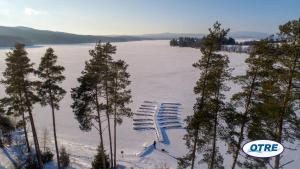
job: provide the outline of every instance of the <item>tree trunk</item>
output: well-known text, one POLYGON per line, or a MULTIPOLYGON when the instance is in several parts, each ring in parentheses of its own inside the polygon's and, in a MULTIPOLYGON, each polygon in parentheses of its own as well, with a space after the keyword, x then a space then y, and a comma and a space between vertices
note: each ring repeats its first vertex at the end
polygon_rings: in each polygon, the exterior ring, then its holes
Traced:
POLYGON ((27 93, 25 86, 24 88, 25 89, 24 91, 26 104, 29 115, 31 125, 33 136, 33 138, 35 146, 36 153, 38 164, 40 169, 43 169, 43 163, 41 157, 40 149, 38 139, 36 130, 35 126, 32 112, 31 107, 31 106, 27 93))
POLYGON ((192 158, 191 162, 192 160, 191 169, 194 169, 195 161, 196 157, 196 153, 198 138, 198 127, 195 131, 194 136, 194 143, 192 153, 192 158))
POLYGON ((106 113, 108 124, 108 131, 109 135, 110 149, 110 154, 111 160, 110 158, 111 168, 113 168, 113 158, 112 143, 111 130, 110 123, 110 119, 108 111, 108 109, 106 113))
POLYGON ((217 133, 217 118, 218 112, 215 112, 214 123, 213 143, 212 155, 210 163, 210 165, 209 169, 214 169, 215 160, 216 154, 216 149, 217 133))
POLYGON ((41 157, 39 145, 36 131, 34 123, 32 114, 31 109, 29 113, 29 114, 31 126, 32 126, 33 139, 34 139, 36 153, 38 164, 41 169, 43 169, 43 163, 41 157))
POLYGON ((54 107, 53 98, 51 89, 49 90, 50 96, 50 100, 52 112, 52 116, 53 128, 54 137, 55 145, 57 160, 58 169, 61 169, 60 163, 60 159, 58 145, 57 139, 56 128, 55 112, 54 107))
POLYGON ((98 97, 98 90, 96 86, 96 98, 95 96, 97 110, 98 122, 99 130, 100 142, 100 146, 102 150, 102 165, 103 169, 107 169, 106 164, 106 160, 104 150, 104 145, 103 141, 102 128, 101 122, 100 109, 98 97))
MULTIPOLYGON (((19 114, 22 114, 23 126, 25 137, 26 144, 28 153, 31 154, 31 150, 28 137, 27 128, 27 124, 25 116, 24 110, 21 110, 19 107, 19 114)), ((20 103, 21 107, 23 105, 22 96, 21 92, 20 91, 19 89, 18 96, 19 94, 20 103)))
MULTIPOLYGON (((109 140, 110 146, 110 158, 111 156, 110 161, 111 165, 110 168, 114 169, 113 162, 113 156, 112 143, 111 128, 110 124, 109 107, 109 99, 108 92, 109 94, 108 87, 108 81, 109 73, 108 75, 109 67, 108 62, 106 57, 106 63, 105 61, 107 68, 106 66, 105 75, 105 87, 106 103, 106 113, 108 125, 109 140)), ((107 57, 108 55, 106 52, 105 56, 107 57)))
POLYGON ((109 100, 108 93, 108 89, 107 78, 105 83, 106 87, 105 85, 106 95, 106 114, 108 125, 109 140, 110 146, 110 158, 111 156, 110 160, 111 166, 109 167, 113 168, 113 157, 112 144, 111 129, 110 123, 109 108, 109 100))
POLYGON ((116 135, 117 130, 116 132, 117 118, 117 104, 116 106, 117 102, 117 89, 118 73, 116 69, 115 85, 114 88, 115 86, 114 91, 114 103, 115 101, 114 106, 114 169, 118 168, 117 167, 116 160, 116 140, 117 142, 116 135))
POLYGON ((219 107, 220 109, 219 102, 219 88, 216 95, 216 103, 217 103, 215 112, 214 113, 214 122, 213 137, 213 144, 212 153, 209 169, 214 169, 215 160, 216 156, 216 149, 217 135, 218 119, 219 107))
MULTIPOLYGON (((207 78, 206 77, 208 70, 210 62, 211 49, 210 49, 206 64, 205 72, 205 76, 202 88, 201 95, 201 100, 199 106, 199 111, 201 111, 204 101, 204 97, 206 86, 206 82, 207 78)), ((193 148, 192 153, 192 164, 191 169, 194 169, 195 162, 196 156, 196 149, 197 147, 199 127, 197 125, 197 129, 196 127, 194 135, 195 136, 193 148)))
POLYGON ((244 133, 246 122, 247 121, 245 121, 248 115, 250 105, 255 85, 256 78, 257 74, 257 72, 256 70, 252 80, 250 90, 248 94, 248 96, 246 102, 245 110, 243 114, 243 120, 242 125, 240 130, 238 143, 236 148, 237 148, 233 155, 233 163, 231 169, 235 169, 238 157, 240 153, 240 149, 243 141, 244 139, 244 133))
POLYGON ((117 166, 116 161, 116 111, 115 109, 114 118, 114 169, 116 169, 117 166))
POLYGON ((30 152, 31 154, 31 150, 28 138, 27 128, 25 116, 24 112, 22 112, 23 126, 25 136, 26 146, 29 154, 30 152))
POLYGON ((2 139, 3 135, 2 131, 1 130, 0 128, 0 148, 3 148, 4 146, 2 139))

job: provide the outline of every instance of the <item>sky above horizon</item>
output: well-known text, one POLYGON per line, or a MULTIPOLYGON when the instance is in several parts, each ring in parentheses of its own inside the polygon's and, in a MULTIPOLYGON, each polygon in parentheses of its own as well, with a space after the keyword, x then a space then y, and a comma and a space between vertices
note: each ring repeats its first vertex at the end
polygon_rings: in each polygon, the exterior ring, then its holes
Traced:
POLYGON ((250 31, 270 33, 275 33, 278 29, 278 25, 283 24, 287 21, 300 18, 300 0, 214 0, 186 0, 188 1, 177 0, 84 0, 0 0, 0 26, 24 26, 38 29, 58 31, 81 34, 102 35, 135 35, 140 34, 169 32, 176 33, 208 33, 207 29, 217 20, 221 22, 224 27, 229 28, 233 31, 250 31))

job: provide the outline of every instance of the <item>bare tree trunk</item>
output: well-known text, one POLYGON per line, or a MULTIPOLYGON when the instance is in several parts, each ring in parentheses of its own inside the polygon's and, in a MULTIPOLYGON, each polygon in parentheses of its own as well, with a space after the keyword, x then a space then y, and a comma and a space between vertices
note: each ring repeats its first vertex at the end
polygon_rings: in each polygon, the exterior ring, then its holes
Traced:
POLYGON ((112 143, 111 130, 110 123, 110 119, 109 114, 107 111, 106 114, 108 122, 108 131, 109 135, 110 149, 110 155, 111 159, 110 160, 111 164, 111 168, 115 167, 113 165, 113 158, 112 143))
MULTIPOLYGON (((22 114, 23 126, 25 137, 26 144, 28 153, 32 154, 31 153, 31 150, 28 137, 27 128, 27 124, 25 116, 24 110, 21 110, 19 107, 19 114, 22 114)), ((23 104, 22 97, 22 93, 21 95, 20 89, 18 93, 21 104, 20 102, 21 107, 23 104)))
POLYGON ((55 145, 56 153, 57 161, 58 169, 61 169, 60 163, 60 159, 58 145, 57 139, 56 128, 55 112, 54 107, 53 98, 51 89, 49 90, 50 96, 50 100, 52 112, 52 116, 53 128, 54 137, 55 145))
POLYGON ((191 162, 192 160, 191 169, 194 169, 195 165, 196 153, 198 138, 198 127, 195 131, 194 136, 194 142, 192 154, 192 159, 191 162))
POLYGON ((215 112, 214 113, 214 122, 213 137, 213 142, 212 155, 210 163, 209 169, 214 169, 215 160, 216 156, 216 150, 217 134, 218 120, 219 106, 220 108, 219 103, 219 88, 216 95, 216 103, 217 103, 215 112))
POLYGON ((116 71, 115 83, 114 96, 114 103, 115 101, 114 106, 114 169, 118 168, 117 167, 116 160, 116 140, 117 142, 116 135, 117 130, 116 132, 117 118, 117 108, 116 104, 117 100, 117 86, 118 76, 116 71))
POLYGON ((214 169, 215 160, 216 154, 216 149, 217 133, 217 118, 218 112, 215 113, 214 124, 213 143, 212 155, 210 163, 209 169, 214 169))
POLYGON ((110 146, 110 158, 111 156, 110 161, 111 165, 110 168, 113 168, 113 157, 112 144, 111 129, 110 123, 109 108, 109 103, 108 90, 108 86, 107 81, 106 79, 105 86, 106 84, 105 89, 106 87, 105 91, 106 89, 106 114, 108 125, 109 140, 110 146))
POLYGON ((102 150, 102 165, 103 169, 107 169, 106 164, 106 157, 104 151, 103 137, 102 132, 101 118, 100 113, 100 109, 98 97, 98 90, 96 86, 96 98, 95 96, 97 110, 98 122, 99 130, 100 142, 100 146, 102 150))
POLYGON ((40 149, 38 139, 36 130, 34 121, 32 112, 31 107, 27 93, 25 86, 24 89, 25 89, 24 91, 26 104, 29 115, 31 125, 33 136, 33 138, 35 146, 36 153, 38 164, 40 169, 43 169, 43 163, 41 157, 40 149))
POLYGON ((22 112, 23 126, 25 136, 26 146, 29 154, 30 152, 31 154, 31 150, 28 138, 27 127, 26 123, 27 125, 24 112, 22 112))
MULTIPOLYGON (((114 159, 113 161, 113 152, 112 143, 111 128, 110 124, 109 107, 109 96, 108 85, 108 81, 109 73, 108 75, 109 67, 107 59, 106 62, 107 70, 105 72, 105 87, 106 103, 106 113, 108 125, 109 140, 110 146, 110 158, 111 156, 110 161, 111 165, 110 168, 114 169, 113 163, 114 159)), ((107 53, 105 54, 106 58, 108 56, 107 53)))
POLYGON ((116 169, 117 166, 116 161, 116 140, 117 142, 116 137, 116 111, 115 109, 114 118, 114 169, 116 169))
POLYGON ((0 148, 3 148, 4 146, 2 140, 2 136, 0 136, 0 148))

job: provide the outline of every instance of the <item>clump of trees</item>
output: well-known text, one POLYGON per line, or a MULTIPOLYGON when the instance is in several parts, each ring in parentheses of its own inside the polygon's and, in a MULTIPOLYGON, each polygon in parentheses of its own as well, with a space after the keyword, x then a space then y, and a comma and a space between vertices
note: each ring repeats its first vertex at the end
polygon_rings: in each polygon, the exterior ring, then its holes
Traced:
POLYGON ((170 46, 188 47, 191 47, 196 48, 200 46, 201 40, 200 38, 186 37, 180 37, 177 39, 172 39, 170 42, 170 46))
MULTIPOLYGON (((16 127, 24 129, 27 151, 30 158, 36 155, 36 159, 28 159, 28 166, 35 166, 38 168, 43 168, 43 164, 51 160, 53 156, 52 152, 46 147, 46 138, 44 138, 44 152, 41 152, 36 130, 34 119, 32 113, 34 104, 39 103, 43 106, 51 106, 54 139, 58 168, 66 168, 69 161, 64 148, 59 153, 58 146, 58 141, 56 131, 55 111, 59 109, 59 103, 67 93, 60 85, 65 79, 63 73, 64 67, 57 64, 57 56, 52 48, 48 48, 37 69, 33 69, 33 64, 27 56, 24 44, 16 44, 15 48, 11 51, 7 53, 6 64, 6 69, 3 73, 4 78, 0 83, 4 85, 7 96, 0 100, 0 111, 1 131, 5 132, 13 130, 15 126, 11 121, 9 116, 16 116, 19 120, 16 127), (27 119, 29 119, 34 142, 34 146, 35 153, 32 152, 28 137, 27 123, 27 119)), ((89 53, 92 58, 87 62, 81 77, 78 78, 79 86, 72 89, 71 94, 74 102, 71 106, 80 125, 80 130, 89 131, 94 127, 98 130, 100 139, 99 150, 94 162, 96 165, 101 164, 101 168, 117 168, 116 158, 117 150, 116 146, 117 142, 117 124, 122 124, 122 117, 131 117, 132 113, 128 105, 131 101, 131 91, 127 88, 131 83, 129 79, 130 75, 127 70, 128 66, 123 60, 113 60, 112 56, 116 51, 116 47, 108 43, 103 44, 99 42, 89 53), (109 150, 110 158, 106 157, 103 142, 103 132, 106 127, 108 128, 109 138, 109 150), (107 121, 107 125, 103 126, 105 121, 107 121), (109 163, 107 163, 107 159, 109 159, 109 163)), ((0 145, 4 146, 0 137, 0 145)))
MULTIPOLYGON (((55 117, 54 110, 59 109, 59 101, 62 99, 65 92, 62 88, 57 85, 65 79, 61 72, 65 69, 62 66, 56 65, 57 56, 54 54, 54 50, 50 48, 47 50, 44 57, 42 57, 41 62, 37 70, 32 66, 34 65, 30 60, 23 44, 17 43, 11 51, 7 53, 6 64, 6 68, 3 74, 4 79, 0 82, 5 86, 5 91, 7 96, 1 99, 1 110, 6 114, 13 117, 17 117, 18 122, 16 125, 17 128, 22 128, 25 134, 25 138, 27 147, 28 157, 32 157, 32 152, 28 137, 27 122, 28 118, 33 137, 35 154, 38 168, 43 168, 43 163, 50 161, 53 155, 51 151, 48 149, 42 153, 41 151, 34 120, 33 113, 33 105, 36 103, 40 103, 43 105, 50 105, 52 109, 55 144, 57 148, 55 117), (37 75, 38 78, 32 78, 37 75)), ((5 117, 5 122, 0 124, 7 124, 4 126, 9 127, 9 118, 5 117)), ((35 166, 35 159, 28 160, 31 164, 28 166, 35 166)), ((59 154, 57 150, 57 158, 59 161, 59 154)))
POLYGON ((187 133, 184 137, 189 153, 179 161, 180 167, 185 167, 190 166, 194 169, 196 162, 196 152, 203 152, 203 157, 202 162, 207 163, 210 169, 217 168, 222 168, 223 158, 220 153, 218 147, 219 133, 224 132, 220 118, 225 109, 224 97, 223 92, 229 89, 224 83, 230 76, 230 71, 228 67, 229 60, 227 56, 217 53, 220 49, 222 39, 226 36, 229 30, 222 29, 220 23, 216 22, 211 30, 209 28, 209 34, 203 38, 200 50, 203 55, 200 60, 192 65, 197 69, 201 70, 200 77, 198 80, 194 89, 194 93, 198 95, 198 97, 194 106, 194 115, 186 117, 187 129, 187 133))
POLYGON ((279 27, 279 35, 281 39, 279 43, 265 39, 254 43, 250 56, 245 60, 248 68, 245 75, 232 77, 233 81, 242 87, 240 91, 234 94, 229 102, 225 102, 223 93, 229 88, 224 84, 225 80, 231 79, 227 56, 217 53, 220 49, 222 38, 226 35, 228 31, 221 28, 219 23, 215 24, 208 35, 203 38, 203 43, 200 49, 202 55, 200 60, 192 66, 201 70, 199 79, 196 84, 194 91, 198 96, 194 108, 194 114, 186 118, 187 128, 187 133, 184 138, 189 151, 187 155, 183 157, 179 160, 179 168, 195 167, 198 152, 202 154, 200 163, 207 163, 207 169, 224 168, 222 155, 218 150, 218 143, 225 142, 228 149, 228 153, 232 155, 233 160, 231 166, 232 169, 239 167, 244 168, 265 168, 270 165, 275 169, 281 168, 285 163, 281 161, 281 154, 271 158, 255 158, 247 156, 241 154, 242 145, 251 140, 264 139, 277 141, 282 144, 293 143, 300 139, 300 118, 297 113, 299 105, 300 50, 300 20, 290 21, 279 27))
POLYGON ((25 113, 29 114, 28 115, 30 124, 33 137, 36 154, 38 165, 41 168, 43 168, 43 163, 41 158, 41 154, 38 139, 35 124, 32 112, 33 105, 39 101, 39 98, 36 93, 36 89, 38 82, 30 79, 29 76, 34 76, 34 71, 33 64, 27 56, 27 53, 25 49, 23 44, 16 44, 15 48, 11 50, 11 51, 7 53, 7 58, 5 59, 6 63, 6 68, 3 74, 4 79, 0 82, 4 85, 7 96, 8 97, 4 98, 6 104, 9 108, 7 109, 17 115, 22 115, 22 122, 26 138, 26 142, 28 150, 28 152, 31 152, 28 140, 27 132, 26 127, 26 122, 25 113))
POLYGON ((116 53, 116 47, 108 43, 104 44, 100 42, 96 44, 94 49, 89 51, 91 58, 90 60, 86 62, 85 67, 80 78, 78 78, 79 86, 72 89, 71 94, 74 101, 71 107, 72 107, 76 118, 80 125, 79 128, 84 131, 90 131, 93 127, 98 131, 100 140, 99 148, 101 151, 97 152, 103 154, 100 156, 96 156, 101 162, 102 168, 108 168, 106 161, 106 158, 103 140, 104 125, 104 121, 108 121, 106 126, 108 131, 110 162, 109 164, 110 168, 116 168, 117 166, 116 162, 117 124, 122 123, 122 116, 132 117, 131 109, 126 105, 131 102, 131 92, 128 88, 130 82, 129 78, 130 76, 127 70, 128 65, 124 61, 120 60, 114 61, 111 55, 116 53), (114 122, 110 122, 112 118, 114 122), (113 130, 112 132, 111 126, 113 126, 113 130))
MULTIPOLYGON (((175 39, 170 40, 170 46, 189 47, 196 48, 201 48, 202 44, 205 39, 203 38, 186 37, 179 37, 178 39, 174 38, 175 39)), ((223 45, 236 45, 237 43, 234 38, 228 37, 230 38, 224 37, 220 40, 222 46, 223 45)))

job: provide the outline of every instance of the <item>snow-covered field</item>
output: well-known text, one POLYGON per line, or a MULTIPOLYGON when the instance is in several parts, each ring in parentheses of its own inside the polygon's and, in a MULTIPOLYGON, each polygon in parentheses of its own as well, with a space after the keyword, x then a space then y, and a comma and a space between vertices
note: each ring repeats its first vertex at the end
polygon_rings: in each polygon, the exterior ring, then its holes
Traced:
MULTIPOLYGON (((181 112, 182 118, 191 113, 195 99, 193 92, 193 88, 200 73, 191 66, 200 56, 200 51, 196 49, 170 47, 168 41, 139 41, 135 42, 114 43, 117 47, 117 53, 115 58, 120 58, 126 61, 129 65, 129 72, 131 73, 133 102, 130 106, 134 112, 144 100, 176 102, 181 103, 183 108, 181 112)), ((59 63, 63 65, 66 69, 65 74, 67 78, 62 85, 68 92, 61 104, 60 110, 56 113, 59 144, 65 146, 71 154, 72 167, 76 168, 89 168, 94 154, 99 143, 99 137, 95 129, 91 132, 87 133, 81 131, 70 107, 72 101, 70 95, 70 88, 77 86, 76 78, 80 76, 80 72, 84 69, 84 61, 89 60, 88 50, 93 48, 95 44, 79 44, 77 45, 50 45, 34 48, 28 48, 27 50, 32 61, 38 64, 47 47, 51 46, 59 57, 59 63)), ((150 169, 165 163, 172 168, 176 168, 177 164, 175 158, 184 155, 186 148, 182 139, 185 132, 184 129, 171 129, 166 131, 169 140, 168 144, 164 144, 158 143, 157 147, 165 149, 168 153, 150 149, 144 156, 138 157, 135 155, 144 149, 144 145, 151 145, 156 138, 154 130, 144 131, 137 131, 132 129, 132 119, 125 119, 123 123, 118 129, 117 145, 118 151, 118 163, 126 167, 141 168, 150 169), (121 150, 124 151, 124 157, 121 156, 121 150)), ((34 110, 36 122, 40 137, 44 128, 48 128, 51 132, 51 116, 49 108, 36 105, 34 110)), ((237 54, 229 53, 230 66, 234 68, 233 75, 242 74, 246 68, 244 61, 247 56, 246 54, 237 54)), ((300 164, 300 151, 285 151, 289 158, 284 158, 284 161, 297 160, 285 167, 288 169, 296 169, 300 164)), ((0 73, 5 69, 5 54, 9 49, 0 49, 0 73)), ((239 87, 229 81, 232 90, 226 94, 228 97, 233 93, 239 90, 239 87)), ((228 168, 231 161, 231 156, 225 156, 225 168, 228 168)), ((0 86, 0 97, 4 96, 4 90, 0 86)), ((224 144, 220 144, 221 150, 225 150, 224 144)), ((108 140, 106 136, 105 144, 108 149, 108 140)))

